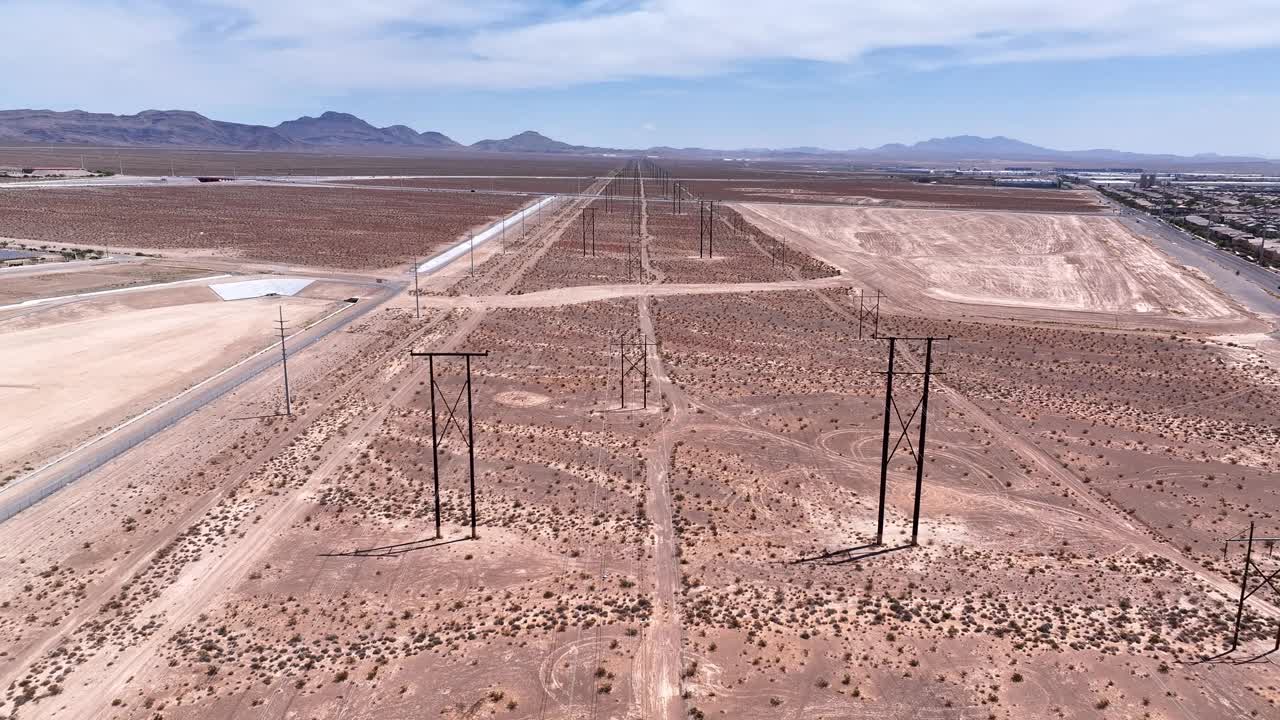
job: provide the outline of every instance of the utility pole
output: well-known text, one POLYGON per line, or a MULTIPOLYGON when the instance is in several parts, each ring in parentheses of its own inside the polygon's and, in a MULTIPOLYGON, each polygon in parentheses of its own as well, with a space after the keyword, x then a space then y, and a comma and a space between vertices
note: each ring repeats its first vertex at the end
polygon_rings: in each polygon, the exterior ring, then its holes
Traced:
POLYGON ((715 200, 709 201, 708 230, 708 259, 714 259, 714 232, 715 210, 715 200))
POLYGON ((420 297, 418 281, 418 271, 419 269, 418 258, 415 257, 414 262, 414 286, 415 308, 415 317, 420 320, 420 297))
POLYGON ((880 301, 883 296, 878 288, 875 296, 875 304, 871 305, 865 298, 865 290, 858 291, 858 339, 862 339, 864 335, 864 324, 871 327, 870 337, 878 337, 878 327, 880 311, 880 301))
POLYGON ((468 451, 468 472, 470 507, 469 521, 471 529, 470 536, 473 540, 477 538, 477 511, 475 477, 473 403, 471 357, 488 357, 486 352, 410 352, 411 357, 428 357, 431 397, 434 504, 435 538, 441 539, 441 508, 439 474, 439 448, 452 428, 456 428, 468 451), (450 402, 448 397, 439 386, 434 371, 434 359, 439 358, 459 358, 465 358, 465 378, 463 390, 450 402), (457 415, 462 393, 466 394, 467 426, 464 432, 457 415), (445 420, 443 430, 438 429, 436 398, 438 393, 448 416, 445 420))
POLYGON ((918 544, 919 523, 923 483, 923 475, 926 458, 926 442, 928 399, 932 369, 932 353, 934 340, 948 340, 950 337, 902 337, 890 336, 876 338, 889 340, 889 354, 887 367, 880 475, 879 500, 875 546, 883 545, 886 504, 888 471, 890 462, 905 441, 906 451, 914 462, 916 471, 911 540, 909 545, 913 547, 918 544), (926 345, 924 368, 923 372, 900 372, 895 369, 897 340, 910 341, 924 341, 926 345), (923 375, 923 384, 919 400, 904 414, 895 397, 894 378, 900 375, 923 375), (891 417, 897 416, 900 429, 896 440, 890 448, 891 417), (909 437, 910 425, 919 415, 919 433, 917 442, 913 445, 909 437))
POLYGON ((587 255, 587 242, 588 234, 590 237, 591 256, 596 256, 596 224, 595 220, 596 216, 595 208, 585 208, 580 212, 581 224, 581 231, 582 253, 584 257, 587 255))
POLYGON ((474 231, 470 235, 469 246, 469 250, 470 272, 473 276, 475 267, 474 264, 474 231))
POLYGON ((287 369, 287 355, 285 343, 286 339, 285 332, 286 327, 282 312, 282 306, 278 306, 278 310, 279 316, 277 322, 279 327, 283 374, 284 395, 286 406, 286 415, 291 417, 291 401, 287 369))
POLYGON ((883 539, 887 485, 889 446, 890 416, 893 403, 893 386, 896 338, 889 337, 889 343, 888 366, 886 376, 885 405, 883 420, 882 449, 882 458, 880 473, 878 512, 877 527, 875 545, 883 545, 883 539))
POLYGON ((620 409, 626 409, 625 391, 627 380, 633 372, 640 376, 642 388, 642 408, 647 409, 647 391, 648 381, 647 358, 647 347, 651 344, 636 331, 637 339, 631 342, 625 334, 619 336, 618 344, 620 353, 620 409), (638 356, 633 356, 629 354, 636 349, 640 350, 638 356))
POLYGON ((704 257, 704 239, 706 246, 706 258, 714 258, 714 213, 715 201, 709 201, 699 200, 699 258, 704 257))
MULTIPOLYGON (((1280 537, 1259 537, 1255 535, 1255 524, 1251 521, 1248 530, 1238 533, 1224 542, 1223 557, 1226 561, 1231 543, 1240 543, 1245 545, 1245 552, 1241 575, 1240 589, 1234 621, 1230 647, 1223 652, 1201 662, 1207 662, 1224 658, 1239 649, 1241 629, 1246 622, 1244 614, 1247 600, 1253 595, 1265 588, 1271 590, 1274 599, 1280 599, 1280 588, 1275 583, 1280 574, 1280 568, 1265 569, 1258 564, 1253 548, 1256 542, 1266 543, 1269 548, 1274 547, 1274 542, 1280 541, 1280 537), (1256 576, 1255 584, 1250 588, 1250 576, 1256 576)), ((1242 664, 1254 662, 1280 651, 1280 627, 1278 627, 1274 645, 1271 649, 1256 656, 1232 662, 1242 664)))

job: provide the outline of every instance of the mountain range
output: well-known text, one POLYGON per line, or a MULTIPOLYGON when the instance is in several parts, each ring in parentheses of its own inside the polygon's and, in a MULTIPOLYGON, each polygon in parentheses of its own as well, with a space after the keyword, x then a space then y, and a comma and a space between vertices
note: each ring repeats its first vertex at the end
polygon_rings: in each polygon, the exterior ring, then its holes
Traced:
POLYGON ((696 158, 793 159, 892 162, 966 162, 991 161, 1113 165, 1265 163, 1265 158, 1239 156, 1147 154, 1101 149, 1067 151, 1052 149, 1001 136, 987 138, 968 135, 932 139, 911 144, 892 143, 873 148, 838 150, 810 147, 776 149, 758 148, 736 150, 659 147, 631 150, 581 146, 554 140, 531 130, 503 139, 486 139, 466 146, 437 131, 419 132, 402 124, 379 128, 351 114, 331 111, 316 117, 305 116, 270 127, 213 120, 195 112, 179 110, 147 110, 134 115, 21 109, 0 111, 0 142, 126 147, 153 147, 263 151, 371 151, 405 153, 456 151, 580 154, 643 154, 696 158))

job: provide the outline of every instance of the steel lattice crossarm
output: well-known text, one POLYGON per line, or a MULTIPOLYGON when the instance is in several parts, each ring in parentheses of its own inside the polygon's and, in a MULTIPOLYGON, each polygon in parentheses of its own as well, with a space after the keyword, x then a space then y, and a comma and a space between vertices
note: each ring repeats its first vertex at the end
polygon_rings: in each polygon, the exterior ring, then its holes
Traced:
POLYGON ((489 352, 443 351, 437 352, 433 351, 425 352, 411 351, 410 357, 424 357, 428 359, 430 381, 431 401, 434 507, 436 539, 441 537, 441 512, 439 466, 439 447, 451 428, 457 428, 468 453, 468 476, 470 495, 470 511, 471 539, 477 538, 477 511, 475 477, 473 406, 471 362, 472 357, 487 357, 489 352), (436 380, 434 367, 436 358, 463 358, 465 362, 465 382, 451 404, 436 380), (442 433, 438 428, 436 399, 438 393, 448 413, 442 433), (458 418, 459 407, 464 393, 466 397, 467 425, 465 431, 458 418))
POLYGON ((1241 571, 1240 592, 1238 597, 1230 647, 1222 653, 1205 659, 1201 662, 1229 661, 1241 664, 1259 661, 1275 653, 1280 651, 1280 622, 1278 626, 1274 644, 1272 648, 1258 655, 1241 660, 1231 660, 1227 657, 1239 648, 1241 631, 1246 622, 1244 611, 1247 601, 1253 596, 1261 591, 1270 590, 1274 600, 1280 601, 1280 567, 1267 569, 1259 565, 1254 553, 1254 543, 1267 543, 1269 557, 1274 543, 1280 541, 1280 537, 1260 537, 1255 534, 1255 525, 1252 521, 1248 528, 1225 540, 1223 555, 1225 561, 1232 543, 1245 544, 1245 552, 1241 571))
POLYGON ((950 340, 950 336, 907 337, 903 336, 875 336, 888 342, 888 360, 887 371, 883 373, 886 378, 877 526, 875 546, 883 545, 889 464, 905 440, 916 471, 912 526, 910 546, 917 546, 923 485, 930 378, 935 374, 932 369, 934 341, 950 340), (897 341, 923 341, 927 344, 923 372, 900 372, 895 369, 897 341), (923 383, 919 398, 905 419, 895 396, 894 378, 899 375, 923 375, 923 383), (913 446, 908 432, 918 416, 919 439, 913 446), (900 431, 890 450, 891 423, 896 416, 900 431))

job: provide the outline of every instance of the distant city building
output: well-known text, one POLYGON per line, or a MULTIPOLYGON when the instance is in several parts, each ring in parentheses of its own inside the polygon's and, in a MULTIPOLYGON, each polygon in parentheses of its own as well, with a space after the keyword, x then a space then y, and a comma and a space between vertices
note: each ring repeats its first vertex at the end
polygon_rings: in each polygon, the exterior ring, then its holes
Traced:
POLYGON ((1138 186, 1145 189, 1154 187, 1156 184, 1156 175, 1153 173, 1144 173, 1140 175, 1138 186))
POLYGON ((998 178, 993 181, 996 186, 1007 187, 1038 188, 1057 188, 1061 187, 1061 182, 1058 178, 1038 177, 1033 178, 998 178))
POLYGON ((25 250, 4 249, 0 249, 0 265, 8 266, 28 264, 37 261, 41 260, 41 255, 37 253, 25 250))

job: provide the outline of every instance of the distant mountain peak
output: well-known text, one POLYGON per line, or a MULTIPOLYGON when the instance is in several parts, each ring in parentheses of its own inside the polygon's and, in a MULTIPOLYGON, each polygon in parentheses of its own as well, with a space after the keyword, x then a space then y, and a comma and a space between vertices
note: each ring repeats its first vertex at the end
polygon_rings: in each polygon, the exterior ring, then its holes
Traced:
POLYGON ((352 114, 334 111, 327 111, 315 118, 307 116, 280 123, 275 129, 295 140, 306 145, 329 147, 421 147, 442 148, 457 147, 457 143, 441 133, 420 133, 404 125, 394 125, 381 129, 352 114))
POLYGON ((316 117, 304 116, 270 127, 213 120, 193 111, 148 109, 131 116, 78 110, 64 111, 19 109, 0 112, 0 142, 92 145, 128 147, 181 147, 247 150, 378 149, 382 151, 413 152, 448 149, 499 152, 627 155, 636 153, 705 158, 745 157, 760 159, 825 159, 833 162, 918 163, 1001 161, 1138 166, 1146 164, 1253 164, 1269 162, 1261 158, 1229 156, 1205 153, 1190 157, 1133 153, 1102 149, 1064 151, 1042 147, 1002 135, 988 137, 966 134, 924 140, 911 144, 891 143, 875 148, 835 151, 809 146, 780 149, 720 149, 657 147, 646 150, 587 147, 557 141, 535 130, 526 130, 505 139, 488 139, 464 147, 440 132, 418 132, 402 123, 378 128, 355 115, 328 109, 316 117))
POLYGON ((527 130, 505 139, 489 140, 482 140, 471 145, 472 149, 494 152, 560 153, 586 151, 590 149, 572 145, 551 139, 540 133, 532 130, 527 130))

